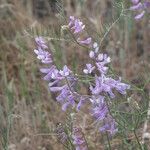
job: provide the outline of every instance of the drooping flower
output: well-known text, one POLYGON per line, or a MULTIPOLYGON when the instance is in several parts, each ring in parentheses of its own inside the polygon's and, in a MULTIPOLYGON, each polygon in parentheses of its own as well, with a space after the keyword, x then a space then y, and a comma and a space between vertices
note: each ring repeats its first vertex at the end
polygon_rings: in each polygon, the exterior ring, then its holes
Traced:
POLYGON ((91 44, 92 40, 92 38, 90 37, 84 40, 80 40, 80 38, 77 39, 77 40, 80 44, 84 44, 88 45, 91 44))

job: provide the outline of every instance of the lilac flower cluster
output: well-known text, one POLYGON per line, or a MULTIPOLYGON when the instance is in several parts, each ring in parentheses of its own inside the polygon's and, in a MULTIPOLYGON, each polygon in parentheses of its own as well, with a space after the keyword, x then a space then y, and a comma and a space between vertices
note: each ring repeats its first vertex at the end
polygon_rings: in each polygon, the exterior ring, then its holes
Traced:
MULTIPOLYGON (((107 54, 99 53, 99 47, 97 43, 91 41, 93 40, 89 37, 84 40, 80 40, 80 33, 84 31, 85 26, 80 20, 75 18, 76 17, 71 16, 68 26, 70 30, 80 44, 86 45, 89 49, 93 49, 89 52, 89 56, 94 63, 90 64, 89 62, 83 70, 85 76, 89 76, 91 73, 95 74, 95 81, 91 82, 90 88, 91 94, 90 96, 78 94, 75 90, 75 87, 78 80, 71 70, 65 65, 62 70, 58 70, 53 61, 52 54, 47 51, 48 47, 46 43, 42 37, 37 37, 35 40, 38 48, 33 51, 37 54, 37 58, 41 60, 42 63, 50 65, 49 67, 40 69, 43 74, 47 74, 42 79, 49 81, 48 87, 51 92, 57 92, 56 100, 62 104, 62 110, 66 110, 69 106, 76 107, 79 111, 85 101, 89 100, 91 103, 91 114, 96 120, 103 125, 99 127, 99 131, 105 132, 109 132, 110 134, 114 134, 117 130, 117 126, 115 121, 111 115, 106 100, 108 96, 112 99, 115 98, 114 90, 118 91, 120 94, 124 95, 126 94, 126 90, 130 88, 129 84, 122 83, 120 78, 116 80, 112 78, 108 75, 109 68, 108 65, 111 61, 110 57, 107 54)), ((81 141, 77 142, 78 140, 74 138, 76 144, 82 143, 81 141)))
POLYGON ((73 134, 72 136, 73 140, 73 144, 75 145, 76 150, 88 150, 87 144, 85 140, 84 136, 82 132, 82 129, 79 127, 74 127, 73 130, 73 134))
POLYGON ((92 108, 91 113, 92 111, 92 115, 98 122, 102 122, 104 125, 98 129, 101 131, 106 132, 106 131, 110 133, 110 134, 114 134, 117 130, 117 127, 115 121, 110 114, 108 107, 108 106, 105 99, 106 99, 108 95, 111 99, 115 98, 115 94, 112 92, 115 90, 119 92, 120 94, 124 95, 126 94, 126 90, 130 88, 131 87, 127 84, 121 82, 121 78, 120 78, 117 80, 114 79, 107 75, 109 67, 107 66, 111 61, 110 57, 107 54, 99 53, 98 54, 99 48, 97 43, 93 43, 93 49, 90 51, 89 56, 93 61, 94 62, 93 66, 92 64, 87 64, 85 69, 82 71, 86 74, 91 74, 92 72, 95 73, 95 84, 90 86, 90 90, 92 94, 92 98, 90 98, 91 104, 92 104, 92 108))
MULTIPOLYGON (((108 107, 105 100, 106 99, 105 96, 107 95, 111 98, 115 98, 115 93, 114 95, 113 90, 115 90, 124 95, 126 94, 126 90, 130 88, 131 87, 127 84, 121 82, 121 78, 117 80, 114 79, 108 76, 107 77, 108 69, 109 69, 107 65, 108 64, 112 61, 111 60, 109 56, 107 54, 99 53, 99 48, 97 43, 95 41, 92 45, 92 41, 90 41, 90 43, 89 48, 93 48, 92 49, 89 54, 89 56, 94 62, 94 64, 86 64, 86 68, 82 71, 87 75, 93 73, 91 72, 95 73, 95 83, 93 87, 91 84, 90 89, 92 95, 90 99, 92 106, 92 115, 96 118, 99 123, 100 121, 104 123, 104 126, 100 127, 99 130, 102 131, 106 131, 110 133, 110 134, 114 134, 117 130, 115 121, 109 113, 108 107), (96 74, 98 71, 98 75, 96 74)), ((85 27, 81 21, 72 17, 70 17, 70 21, 69 26, 71 30, 74 29, 75 31, 77 30, 81 32, 85 27)), ((75 34, 76 32, 72 33, 75 34)))
MULTIPOLYGON (((35 40, 35 41, 37 45, 37 49, 36 49, 33 51, 37 54, 37 58, 41 60, 41 62, 45 64, 49 64, 49 67, 45 68, 41 68, 40 70, 43 74, 47 74, 42 78, 45 80, 49 81, 49 84, 48 84, 50 92, 55 92, 59 93, 57 97, 56 96, 57 101, 61 103, 62 105, 62 110, 64 110, 65 111, 70 104, 73 107, 75 107, 75 101, 78 99, 80 99, 80 95, 78 94, 74 91, 74 87, 76 83, 77 80, 76 79, 72 73, 72 71, 65 65, 62 70, 58 70, 56 66, 55 66, 52 58, 52 54, 51 54, 47 51, 48 47, 46 44, 46 43, 42 37, 37 37, 35 40)), ((81 103, 79 100, 79 105, 78 103, 77 108, 79 108, 81 104, 82 100, 81 98, 81 103)))
POLYGON ((135 17, 136 21, 137 20, 141 19, 144 15, 146 11, 150 6, 150 2, 144 1, 146 2, 140 2, 140 0, 131 0, 131 1, 133 5, 134 6, 130 7, 130 10, 134 11, 138 11, 139 12, 135 17))

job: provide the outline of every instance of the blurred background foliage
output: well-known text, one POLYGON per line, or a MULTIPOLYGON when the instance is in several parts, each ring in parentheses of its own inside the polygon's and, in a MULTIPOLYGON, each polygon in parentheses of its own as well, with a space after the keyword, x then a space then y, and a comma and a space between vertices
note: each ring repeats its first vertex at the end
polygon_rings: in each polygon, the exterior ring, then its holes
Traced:
MULTIPOLYGON (((55 55, 56 63, 61 67, 62 63, 67 64, 76 72, 81 72, 84 65, 88 60, 88 52, 84 49, 79 47, 68 37, 66 33, 61 31, 61 26, 67 23, 68 16, 73 15, 79 17, 86 25, 86 32, 95 39, 95 41, 100 42, 100 40, 106 31, 119 15, 121 9, 120 4, 121 0, 114 1, 110 0, 39 0, 0 0, 0 86, 0 149, 11 150, 57 150, 62 148, 53 132, 57 123, 66 120, 65 115, 67 113, 62 113, 60 107, 55 100, 55 95, 51 95, 48 91, 47 84, 41 80, 41 75, 39 71, 40 65, 36 60, 33 50, 35 48, 34 43, 34 36, 41 35, 49 40, 49 45, 52 49, 55 55)), ((104 51, 111 56, 114 70, 117 74, 144 91, 144 94, 139 91, 135 91, 131 92, 132 102, 127 105, 136 104, 141 108, 141 119, 138 128, 140 137, 144 114, 146 114, 150 86, 149 82, 150 78, 150 26, 150 21, 147 15, 139 22, 135 22, 132 18, 132 14, 126 12, 126 16, 121 18, 119 22, 113 27, 109 34, 103 42, 101 51, 104 51)), ((120 150, 125 149, 135 149, 134 144, 133 135, 127 132, 122 142, 118 137, 111 141, 112 146, 116 149, 120 150)), ((103 136, 97 133, 94 137, 90 133, 91 129, 87 128, 84 132, 90 145, 91 149, 104 149, 105 145, 105 141, 103 136)), ((125 9, 129 7, 129 1, 123 1, 125 9)), ((82 88, 82 92, 88 93, 88 89, 82 88)), ((123 117, 130 118, 126 113, 123 117)), ((79 120, 82 115, 81 111, 81 116, 76 116, 79 120)), ((90 125, 91 120, 89 119, 87 121, 90 125)), ((128 105, 127 107, 123 109, 128 109, 128 105)), ((87 114, 85 117, 89 118, 87 114)))

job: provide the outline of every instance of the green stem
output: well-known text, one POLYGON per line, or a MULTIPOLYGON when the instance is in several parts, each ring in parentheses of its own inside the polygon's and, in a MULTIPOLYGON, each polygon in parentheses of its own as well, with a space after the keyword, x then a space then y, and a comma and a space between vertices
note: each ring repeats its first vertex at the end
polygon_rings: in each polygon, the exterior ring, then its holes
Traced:
POLYGON ((109 150, 111 150, 111 145, 108 134, 106 131, 106 135, 108 143, 109 150))
POLYGON ((133 131, 137 142, 139 146, 140 150, 143 150, 143 148, 141 144, 137 135, 135 129, 133 131))
POLYGON ((83 132, 83 137, 85 141, 87 148, 89 150, 89 148, 88 143, 84 134, 83 132))
POLYGON ((107 31, 104 35, 100 41, 100 46, 102 43, 105 39, 113 27, 120 19, 122 15, 124 10, 123 3, 122 4, 122 8, 121 12, 119 16, 112 24, 107 30, 107 31))

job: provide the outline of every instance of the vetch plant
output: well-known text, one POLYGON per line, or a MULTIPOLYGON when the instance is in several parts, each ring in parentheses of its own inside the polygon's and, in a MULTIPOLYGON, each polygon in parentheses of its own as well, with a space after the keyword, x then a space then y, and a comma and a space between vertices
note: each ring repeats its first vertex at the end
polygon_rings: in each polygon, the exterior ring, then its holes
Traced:
MULTIPOLYGON (((40 70, 44 75, 43 80, 49 81, 48 82, 49 91, 57 94, 56 99, 61 105, 63 111, 67 111, 68 108, 78 113, 86 104, 90 105, 89 108, 89 113, 95 120, 93 124, 97 124, 98 129, 101 134, 104 133, 111 137, 116 134, 119 130, 118 126, 119 124, 111 110, 112 103, 116 100, 117 95, 125 96, 127 94, 127 90, 130 90, 131 86, 128 84, 122 81, 121 77, 115 76, 110 74, 110 70, 111 58, 106 53, 102 53, 100 46, 101 46, 90 37, 84 35, 85 26, 83 22, 74 16, 70 16, 68 24, 62 27, 69 32, 77 44, 86 48, 89 50, 89 60, 83 69, 82 77, 93 79, 88 82, 90 94, 85 95, 78 91, 77 85, 80 84, 80 74, 75 74, 65 63, 63 69, 58 69, 55 63, 51 49, 48 47, 47 42, 44 38, 40 36, 35 38, 36 45, 37 47, 34 51, 40 61, 48 67, 41 68, 40 70)), ((79 126, 73 129, 71 136, 67 135, 62 128, 57 131, 61 140, 64 143, 69 137, 76 150, 87 150, 88 146, 82 134, 82 130, 79 126)), ((144 15, 146 9, 150 6, 149 2, 143 2, 143 3, 138 0, 132 0, 133 5, 129 10, 141 12, 135 17, 136 20, 141 19, 144 15)), ((141 148, 141 147, 134 129, 134 133, 141 148)))
POLYGON ((84 41, 79 41, 80 35, 83 31, 85 26, 80 20, 75 18, 75 17, 71 16, 68 26, 70 30, 75 36, 80 44, 88 45, 89 49, 93 49, 89 52, 89 56, 94 63, 92 64, 87 64, 84 70, 85 76, 93 73, 95 77, 95 81, 91 82, 89 88, 91 92, 91 95, 85 95, 79 94, 75 87, 78 80, 77 75, 73 74, 73 72, 65 65, 62 70, 58 70, 53 60, 52 53, 47 52, 48 48, 45 41, 42 37, 37 37, 35 40, 38 48, 33 51, 37 54, 37 58, 41 60, 41 62, 45 64, 49 64, 49 67, 45 68, 41 68, 40 70, 43 74, 47 74, 42 79, 49 81, 48 87, 51 92, 55 92, 59 93, 56 100, 62 104, 62 110, 66 111, 66 109, 70 106, 79 110, 82 105, 83 108, 84 103, 88 100, 91 104, 91 111, 96 120, 103 122, 104 126, 100 127, 99 130, 104 132, 105 131, 109 132, 110 134, 114 134, 117 130, 117 126, 113 118, 109 113, 105 100, 107 95, 112 99, 116 97, 112 90, 117 90, 120 94, 125 95, 127 89, 130 89, 130 85, 123 83, 120 78, 116 80, 110 77, 108 74, 109 67, 107 66, 111 61, 110 57, 107 54, 99 53, 99 48, 97 43, 93 42, 91 38, 88 38, 84 41))

